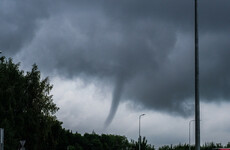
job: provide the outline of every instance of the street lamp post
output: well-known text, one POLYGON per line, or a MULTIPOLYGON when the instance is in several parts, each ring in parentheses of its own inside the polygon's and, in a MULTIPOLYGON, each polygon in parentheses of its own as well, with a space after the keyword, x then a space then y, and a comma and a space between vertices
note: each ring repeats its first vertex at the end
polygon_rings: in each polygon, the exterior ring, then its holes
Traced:
MULTIPOLYGON (((0 150, 4 150, 4 128, 0 128, 0 150)), ((3 52, 0 50, 0 55, 3 52)), ((1 69, 1 68, 0 68, 1 69)), ((0 70, 1 71, 1 70, 0 70)))
POLYGON ((195 58, 195 148, 196 150, 200 150, 200 108, 199 91, 199 48, 198 31, 198 17, 197 0, 195 0, 194 6, 195 10, 194 9, 195 15, 194 13, 195 18, 194 22, 195 26, 195 58))
POLYGON ((141 121, 141 116, 144 116, 146 114, 141 114, 139 117, 139 150, 141 150, 141 139, 140 130, 141 122, 140 119, 141 121))
POLYGON ((191 147, 190 144, 191 146, 190 141, 190 130, 191 122, 196 121, 194 120, 190 120, 189 123, 189 150, 191 150, 191 147))

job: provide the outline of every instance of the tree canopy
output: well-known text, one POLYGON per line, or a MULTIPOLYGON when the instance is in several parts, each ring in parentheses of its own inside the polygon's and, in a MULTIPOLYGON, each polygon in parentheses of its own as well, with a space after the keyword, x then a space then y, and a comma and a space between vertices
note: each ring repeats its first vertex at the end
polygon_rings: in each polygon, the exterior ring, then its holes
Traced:
POLYGON ((52 95, 50 95, 50 90, 52 89, 52 85, 49 84, 49 78, 41 79, 41 75, 36 64, 33 65, 31 71, 25 72, 19 69, 19 63, 15 65, 11 59, 5 59, 5 57, 1 57, 0 64, 0 127, 5 129, 5 149, 14 149, 19 146, 19 140, 26 140, 26 146, 30 149, 35 149, 33 150, 42 149, 50 145, 49 136, 53 134, 51 129, 57 124, 61 125, 61 122, 57 121, 57 120, 54 114, 59 109, 53 102, 52 95))

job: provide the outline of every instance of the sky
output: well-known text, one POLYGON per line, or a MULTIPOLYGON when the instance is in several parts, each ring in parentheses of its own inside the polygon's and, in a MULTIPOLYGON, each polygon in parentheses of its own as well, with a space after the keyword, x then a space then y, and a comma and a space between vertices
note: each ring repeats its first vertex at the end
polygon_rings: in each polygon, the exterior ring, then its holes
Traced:
MULTIPOLYGON (((89 0, 41 0, 37 1, 23 0, 0 0, 0 50, 4 52, 0 55, 13 58, 15 62, 21 62, 22 70, 30 70, 32 65, 36 62, 44 77, 48 76, 54 87, 52 93, 54 102, 60 109, 57 115, 58 119, 63 122, 63 127, 82 134, 91 132, 124 135, 129 139, 138 140, 138 119, 140 114, 145 113, 146 115, 141 117, 141 135, 146 136, 149 142, 157 147, 166 144, 188 143, 189 121, 194 119, 194 0, 115 0, 99 0, 95 1, 89 0)), ((229 0, 198 0, 198 22, 200 57, 200 89, 201 111, 201 144, 212 141, 225 144, 229 141, 230 123, 229 111, 230 85, 230 71, 228 65, 230 64, 229 37, 230 33, 229 0)), ((191 125, 191 143, 194 144, 194 125, 191 125)))

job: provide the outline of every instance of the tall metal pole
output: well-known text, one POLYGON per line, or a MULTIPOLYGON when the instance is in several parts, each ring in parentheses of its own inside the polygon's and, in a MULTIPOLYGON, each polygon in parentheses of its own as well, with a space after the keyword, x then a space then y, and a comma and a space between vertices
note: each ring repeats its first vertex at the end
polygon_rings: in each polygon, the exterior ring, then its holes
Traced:
POLYGON ((198 28, 198 22, 197 15, 198 17, 197 6, 197 0, 195 0, 195 148, 196 150, 200 150, 200 110, 199 93, 199 51, 198 28))
POLYGON ((141 143, 140 134, 140 124, 141 114, 139 117, 139 150, 141 150, 140 143, 141 143))
POLYGON ((0 150, 4 150, 4 129, 2 128, 0 128, 0 150))
POLYGON ((146 114, 141 114, 139 117, 139 150, 141 150, 141 139, 140 130, 141 122, 140 119, 141 121, 141 116, 144 116, 146 114))

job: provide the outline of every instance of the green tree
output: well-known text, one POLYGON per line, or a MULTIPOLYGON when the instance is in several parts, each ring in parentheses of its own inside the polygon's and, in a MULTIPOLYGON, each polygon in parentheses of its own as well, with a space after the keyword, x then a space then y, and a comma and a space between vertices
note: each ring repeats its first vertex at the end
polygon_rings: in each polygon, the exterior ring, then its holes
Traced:
POLYGON ((228 142, 226 146, 226 148, 230 148, 230 142, 228 142))
MULTIPOLYGON (((5 149, 9 150, 18 148, 19 144, 19 140, 26 140, 26 148, 36 150, 47 149, 47 146, 52 146, 48 143, 50 136, 55 133, 51 130, 53 126, 59 124, 54 114, 58 110, 57 106, 53 102, 52 95, 50 95, 50 90, 52 89, 52 85, 49 84, 48 78, 42 79, 39 71, 37 65, 33 65, 32 70, 26 73, 22 70, 19 69, 20 64, 14 64, 12 59, 6 59, 5 57, 1 57, 0 62, 0 119, 0 127, 5 128, 5 149)), ((55 144, 54 140, 51 144, 55 144)))

